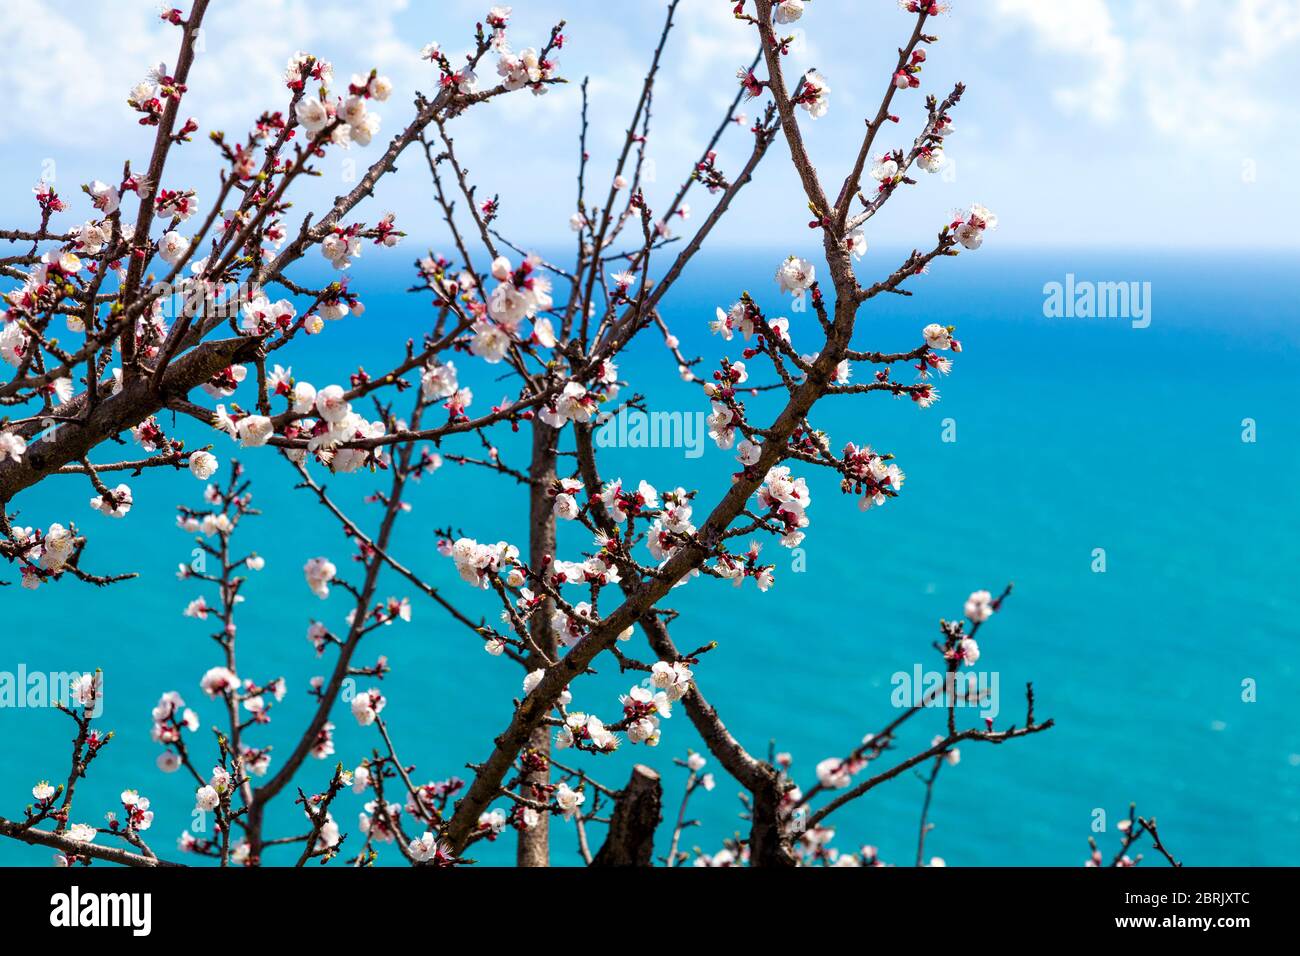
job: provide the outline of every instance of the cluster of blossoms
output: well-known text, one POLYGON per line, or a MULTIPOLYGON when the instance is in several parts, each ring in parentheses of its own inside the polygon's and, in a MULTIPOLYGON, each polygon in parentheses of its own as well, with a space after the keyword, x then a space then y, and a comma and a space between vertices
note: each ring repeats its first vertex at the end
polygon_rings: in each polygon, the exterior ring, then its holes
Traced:
POLYGON ((842 456, 845 468, 845 476, 841 483, 843 493, 860 495, 859 507, 864 511, 873 506, 883 505, 888 498, 897 497, 905 478, 904 472, 886 456, 876 453, 869 447, 859 447, 850 441, 843 449, 842 456))
POLYGON ((372 840, 382 843, 392 843, 397 837, 396 828, 399 817, 403 809, 401 805, 396 803, 383 803, 373 800, 366 803, 363 810, 359 814, 359 830, 372 840))
MULTIPOLYGON (((310 751, 313 757, 322 760, 334 754, 335 750, 333 738, 334 724, 327 721, 318 732, 310 751)), ((313 684, 318 691, 323 678, 313 678, 313 684)))
MULTIPOLYGON (((34 358, 29 337, 32 326, 27 325, 42 313, 54 310, 84 277, 80 275, 84 263, 73 251, 47 251, 26 275, 24 284, 6 294, 5 299, 11 307, 8 312, 0 313, 0 360, 17 368, 34 358)), ((46 385, 37 389, 38 394, 66 401, 73 391, 73 382, 66 376, 56 376, 46 385)), ((67 328, 74 333, 85 331, 81 313, 74 313, 67 316, 67 328)))
POLYGON ((748 549, 742 556, 725 553, 719 555, 713 568, 719 576, 725 579, 730 579, 735 587, 740 587, 746 578, 753 578, 759 590, 765 593, 774 583, 774 565, 760 565, 757 558, 761 552, 761 542, 751 541, 748 549))
POLYGON ((232 775, 224 768, 220 766, 215 766, 207 784, 197 788, 195 795, 196 804, 195 809, 199 811, 210 812, 216 810, 221 803, 223 797, 227 796, 231 793, 234 781, 232 775))
MULTIPOLYGON (((836 833, 834 828, 818 825, 809 828, 801 833, 793 848, 803 866, 828 866, 840 868, 851 867, 885 867, 885 863, 879 859, 877 848, 869 845, 861 847, 857 853, 843 852, 830 845, 836 833)), ((943 865, 940 861, 930 865, 943 865)))
MULTIPOLYGON (((53 786, 48 780, 41 780, 30 790, 36 805, 28 811, 29 821, 34 822, 41 819, 50 818, 66 824, 68 817, 67 810, 56 806, 56 801, 64 792, 64 785, 53 786)), ((113 735, 92 730, 87 733, 84 743, 86 764, 90 762, 113 735)), ((63 833, 64 837, 76 843, 89 843, 93 841, 98 831, 88 824, 73 824, 63 833)), ((56 854, 54 859, 57 866, 69 866, 76 862, 90 862, 78 854, 56 854)), ((146 829, 152 822, 152 814, 145 815, 149 801, 145 800, 138 818, 146 829)), ((109 813, 110 822, 115 818, 109 813)))
POLYGON ((747 845, 738 852, 729 847, 725 847, 713 854, 702 854, 696 857, 691 865, 697 868, 715 867, 720 868, 728 868, 742 865, 749 860, 749 851, 747 845))
MULTIPOLYGON (((195 513, 183 509, 177 519, 177 525, 182 530, 207 536, 229 534, 236 524, 227 514, 220 512, 195 513)), ((250 556, 245 565, 252 570, 260 570, 264 565, 264 560, 257 556, 250 556)), ((191 574, 190 565, 182 563, 179 567, 177 577, 183 580, 191 574)), ((205 493, 210 496, 216 492, 216 485, 209 485, 205 493)))
MULTIPOLYGON (((710 330, 729 342, 737 331, 748 341, 758 330, 756 323, 760 316, 758 311, 752 300, 743 299, 733 304, 728 310, 716 309, 716 320, 710 323, 710 330)), ((789 343, 789 319, 784 317, 779 317, 768 322, 768 328, 782 341, 789 343)), ((785 266, 783 262, 782 270, 778 270, 778 283, 785 266)), ((809 263, 808 267, 811 275, 812 268, 809 263)))
POLYGON ((709 437, 713 439, 719 449, 728 450, 735 444, 736 432, 735 424, 737 420, 736 412, 725 403, 714 401, 711 405, 711 410, 709 415, 706 419, 709 437))
POLYGON ((498 542, 494 545, 482 544, 468 538, 461 538, 452 543, 442 539, 438 543, 439 553, 452 558, 462 579, 476 587, 489 588, 489 578, 498 574, 502 568, 512 568, 517 564, 519 556, 518 549, 504 541, 498 542))
POLYGON ((121 793, 120 798, 125 814, 125 825, 128 830, 137 832, 148 830, 152 825, 154 814, 150 808, 150 800, 142 796, 135 790, 126 790, 121 793))
MULTIPOLYGON (((186 707, 183 698, 176 692, 170 691, 163 694, 152 712, 152 725, 151 736, 154 741, 165 746, 180 743, 184 731, 194 732, 199 728, 200 720, 196 712, 186 707)), ((181 766, 181 760, 178 753, 166 749, 157 759, 158 767, 165 772, 173 772, 181 766)))
POLYGON ((375 723, 379 714, 384 708, 386 700, 376 688, 357 693, 351 703, 351 711, 360 726, 369 726, 375 723))
MULTIPOLYGON (((836 758, 828 758, 821 761, 815 766, 815 772, 818 782, 823 788, 831 790, 847 788, 851 784, 853 777, 867 765, 868 761, 862 754, 848 759, 836 758)), ((863 743, 870 743, 869 736, 863 743)))
MULTIPOLYGON (((715 151, 710 151, 695 166, 695 176, 710 194, 715 194, 730 187, 730 183, 724 173, 717 165, 717 155, 715 151)), ((689 214, 689 207, 684 203, 682 209, 678 211, 685 219, 689 214)), ((748 70, 742 72, 752 75, 748 70)))
POLYGON ((793 102, 804 108, 812 119, 817 119, 825 115, 829 108, 829 97, 830 87, 824 76, 816 70, 809 70, 804 76, 793 102))
POLYGON ((969 636, 965 631, 965 622, 942 622, 946 640, 943 650, 945 658, 960 665, 972 666, 980 659, 981 653, 980 648, 973 635, 998 609, 1000 599, 995 599, 989 590, 977 590, 970 594, 964 605, 964 616, 973 625, 969 636))
POLYGON ((553 498, 552 510, 556 517, 562 520, 576 520, 581 510, 576 497, 583 489, 583 483, 576 479, 557 479, 548 492, 553 498))
POLYGON ((772 468, 767 472, 763 483, 755 493, 761 505, 769 510, 770 514, 784 525, 784 533, 780 540, 782 545, 790 548, 797 547, 803 540, 805 535, 801 529, 809 525, 806 511, 810 503, 810 491, 803 477, 792 477, 788 466, 779 465, 772 468))
MULTIPOLYGON (((406 812, 414 817, 429 819, 434 817, 446 807, 448 801, 462 791, 466 782, 458 776, 452 776, 442 780, 428 782, 414 788, 414 792, 407 795, 406 812)), ((356 769, 356 782, 353 787, 353 792, 362 793, 371 782, 372 776, 369 768, 363 764, 356 769)))
POLYGON ((89 843, 94 841, 97 832, 95 828, 89 824, 79 823, 70 826, 65 834, 68 839, 76 843, 89 843))
MULTIPOLYGON (((27 440, 15 432, 0 432, 0 463, 7 459, 20 463, 27 450, 27 440)), ((4 330, 9 328, 5 325, 5 329, 0 331, 0 337, 4 337, 4 330)))
POLYGON ((923 12, 930 16, 938 16, 950 10, 950 4, 945 0, 898 0, 899 6, 903 11, 915 14, 923 12))
POLYGON ((617 523, 623 523, 631 518, 640 516, 659 507, 657 490, 645 480, 639 482, 635 490, 626 489, 620 477, 606 483, 601 493, 601 500, 609 512, 611 518, 617 523))
MULTIPOLYGON (((341 832, 338 824, 333 815, 326 810, 324 820, 321 824, 313 851, 326 854, 340 844, 341 832)), ((307 802, 313 811, 319 811, 320 797, 309 797, 307 802)), ((305 804, 304 811, 310 821, 312 815, 307 812, 308 808, 305 804)))
POLYGON ((247 368, 243 365, 232 365, 220 370, 200 386, 204 392, 215 398, 225 398, 233 395, 240 385, 247 377, 247 368))
POLYGON ((337 568, 330 560, 324 557, 316 557, 309 560, 304 567, 304 574, 310 590, 320 598, 325 599, 329 594, 329 586, 337 574, 337 568))
MULTIPOLYGON (((440 85, 444 88, 455 88, 459 93, 467 95, 476 92, 478 88, 478 78, 471 64, 467 63, 458 70, 453 68, 448 58, 438 42, 430 42, 423 47, 420 54, 421 59, 429 61, 441 68, 440 85)), ((504 43, 504 32, 501 37, 504 43)))
POLYGON ((274 433, 274 424, 268 416, 241 412, 237 410, 229 412, 224 404, 218 404, 213 414, 213 422, 216 427, 228 434, 243 447, 258 447, 266 445, 274 433))
POLYGON ((249 680, 244 680, 242 699, 243 708, 254 716, 254 721, 258 723, 269 722, 268 712, 272 702, 282 702, 287 691, 287 683, 283 677, 278 677, 260 686, 249 680))
MULTIPOLYGON (((179 102, 186 89, 185 85, 179 83, 171 76, 165 63, 159 63, 148 71, 144 80, 134 86, 130 92, 127 102, 132 109, 142 114, 139 123, 146 126, 157 126, 161 120, 164 108, 163 100, 171 100, 179 102)), ((176 135, 184 137, 198 129, 196 124, 191 118, 176 135)))
POLYGON ((492 261, 491 274, 498 282, 485 301, 472 300, 467 304, 475 319, 470 351, 491 365, 500 362, 514 343, 530 338, 521 334, 521 323, 526 319, 532 322, 531 340, 546 347, 553 347, 556 341, 551 321, 542 314, 553 308, 551 281, 537 270, 539 262, 535 257, 525 258, 516 270, 508 258, 501 256, 492 261))
POLYGON ((682 541, 688 539, 695 534, 696 528, 691 519, 693 510, 690 501, 690 495, 682 488, 664 493, 662 507, 647 531, 647 547, 654 558, 662 564, 671 558, 681 545, 682 541))
POLYGON ((546 91, 546 81, 554 79, 558 65, 554 60, 540 58, 538 52, 532 48, 526 48, 516 54, 503 49, 497 65, 497 70, 505 89, 512 91, 528 87, 534 95, 543 95, 546 91))
POLYGON ((478 830, 485 834, 486 839, 493 841, 507 828, 509 819, 505 811, 498 809, 493 809, 480 814, 478 821, 478 830))
POLYGON ((798 21, 804 13, 804 0, 782 0, 776 5, 774 17, 776 22, 782 24, 788 24, 798 21))
MULTIPOLYGON (((693 774, 698 774, 707 764, 706 757, 696 752, 690 751, 685 764, 693 774)), ((712 791, 716 783, 712 773, 707 773, 699 776, 699 785, 707 791, 712 791)))
POLYGON ((271 302, 263 291, 259 291, 240 307, 243 318, 241 327, 247 334, 265 334, 275 330, 288 331, 297 315, 295 307, 286 298, 271 302))
POLYGON ((160 189, 157 194, 155 208, 160 215, 178 221, 186 221, 199 211, 200 201, 195 190, 191 189, 182 190, 160 189))
POLYGON ((323 86, 328 87, 333 81, 334 77, 332 64, 309 53, 299 50, 289 60, 284 75, 285 85, 291 90, 296 92, 304 90, 308 79, 315 80, 323 86))
POLYGON ((978 624, 982 623, 992 616, 996 609, 991 593, 986 590, 979 590, 971 593, 964 606, 964 615, 973 623, 978 624))
POLYGON ((408 852, 414 861, 435 866, 450 866, 454 864, 455 858, 445 843, 437 839, 433 833, 426 831, 418 838, 411 841, 408 846, 408 852))
POLYGON ((931 174, 939 173, 947 163, 943 145, 922 146, 917 155, 917 164, 924 171, 931 174))
POLYGON ((871 177, 879 183, 878 191, 885 191, 902 181, 903 176, 901 161, 901 153, 886 153, 876 159, 870 172, 871 177))
POLYGON ((41 780, 32 789, 32 795, 37 804, 46 806, 51 805, 61 789, 53 786, 46 780, 41 780))
MULTIPOLYGON (((345 147, 354 142, 363 147, 368 145, 380 127, 380 116, 367 108, 370 99, 381 102, 388 99, 392 91, 392 83, 372 70, 368 76, 354 75, 348 87, 346 97, 329 97, 326 75, 321 75, 322 86, 319 96, 304 96, 295 107, 295 116, 306 132, 314 137, 329 128, 329 143, 345 147)), ((318 72, 315 59, 298 53, 290 62, 288 73, 298 70, 298 76, 288 80, 289 85, 300 82, 304 71, 309 75, 318 72)), ((332 69, 327 76, 332 80, 332 69)))
POLYGON ((76 549, 76 532, 58 523, 53 523, 43 532, 27 527, 15 526, 12 530, 12 540, 23 558, 22 575, 22 586, 33 591, 48 577, 60 574, 76 549))
POLYGON ((982 244, 985 232, 996 228, 998 224, 998 216, 980 204, 973 204, 969 210, 956 210, 952 215, 950 225, 960 243, 966 248, 972 250, 978 249, 982 244))
POLYGON ((457 371, 454 361, 440 362, 435 361, 425 368, 421 377, 422 395, 426 401, 446 398, 450 400, 449 407, 454 409, 453 416, 457 413, 463 414, 464 410, 472 403, 472 391, 459 388, 457 371))
MULTIPOLYGON (((586 387, 576 381, 568 381, 552 403, 545 404, 537 413, 539 420, 553 428, 560 429, 569 421, 585 423, 590 421, 598 406, 598 400, 596 395, 588 391, 586 387)), ((617 374, 612 363, 606 363, 611 375, 617 374)), ((606 397, 613 397, 606 392, 606 397)))
POLYGON ((200 681, 200 687, 208 697, 213 698, 237 693, 242 685, 238 676, 228 668, 223 666, 214 666, 205 672, 200 681))
POLYGON ((816 272, 814 264, 807 260, 791 255, 782 261, 776 273, 776 280, 781 291, 790 294, 799 294, 810 288, 816 280, 816 272))
MULTIPOLYGON (((593 608, 588 602, 583 601, 573 605, 571 612, 558 608, 552 615, 551 621, 561 643, 567 647, 575 646, 596 620, 593 608)), ((589 568, 580 565, 558 573, 564 574, 564 581, 579 581, 591 574, 597 579, 605 576, 607 566, 603 564, 589 568)), ((532 600, 531 595, 527 595, 522 599, 526 602, 532 600)))
POLYGON ((554 796, 558 808, 566 819, 571 818, 579 809, 585 801, 585 794, 582 789, 572 789, 566 782, 562 782, 557 785, 554 796))
POLYGON ((617 735, 609 730, 600 718, 580 712, 570 712, 565 715, 564 724, 555 734, 555 747, 562 750, 571 747, 580 747, 598 752, 609 753, 617 749, 619 742, 617 735))
POLYGON ((919 72, 923 69, 921 65, 926 59, 926 52, 922 49, 914 49, 910 56, 908 63, 898 69, 894 75, 894 85, 900 89, 915 88, 920 86, 919 72))
POLYGON ((944 326, 937 323, 931 323, 924 328, 922 333, 926 343, 929 348, 942 351, 951 350, 958 353, 962 350, 960 342, 951 336, 956 327, 950 326, 944 326))
POLYGON ((128 485, 123 483, 118 485, 113 489, 107 489, 102 493, 90 499, 90 507, 110 517, 117 518, 123 518, 130 510, 133 503, 132 491, 128 485))
POLYGON ((693 674, 687 665, 680 661, 674 662, 658 661, 652 666, 650 679, 653 686, 664 693, 669 702, 674 702, 682 698, 690 688, 693 674))
MULTIPOLYGON (((291 449, 288 454, 292 460, 303 462, 307 453, 313 453, 337 473, 349 473, 382 459, 382 455, 365 449, 338 447, 343 442, 382 437, 388 429, 383 420, 369 421, 354 410, 341 386, 330 385, 315 393, 313 406, 318 419, 302 419, 294 426, 295 434, 309 436, 307 450, 291 449)), ((301 402, 313 391, 309 383, 296 383, 293 393, 295 409, 301 408, 301 402)))
MULTIPOLYGON (((955 766, 959 764, 961 759, 961 753, 959 748, 951 747, 944 751, 941 756, 944 762, 951 766, 955 766)), ((936 747, 943 743, 945 738, 941 735, 936 735, 932 738, 931 747, 936 747)))
POLYGON ((362 249, 361 239, 357 234, 360 228, 356 223, 348 226, 336 226, 326 238, 321 242, 320 249, 322 256, 336 269, 341 271, 349 268, 353 260, 361 255, 362 249))
POLYGON ((271 759, 269 748, 255 748, 242 743, 239 750, 241 764, 248 774, 259 777, 265 776, 270 767, 271 759))
POLYGON ((660 740, 660 718, 671 718, 671 702, 667 693, 663 690, 652 691, 644 686, 639 685, 631 688, 627 695, 620 695, 629 740, 633 743, 644 743, 650 746, 656 746, 660 740))

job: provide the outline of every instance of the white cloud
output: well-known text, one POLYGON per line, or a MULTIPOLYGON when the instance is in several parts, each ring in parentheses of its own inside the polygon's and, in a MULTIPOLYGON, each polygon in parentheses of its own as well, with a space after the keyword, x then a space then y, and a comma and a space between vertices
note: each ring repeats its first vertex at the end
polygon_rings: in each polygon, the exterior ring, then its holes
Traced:
POLYGON ((1090 65, 1091 75, 1081 84, 1057 86, 1053 92, 1056 102, 1069 112, 1083 112, 1100 121, 1111 121, 1118 115, 1126 71, 1126 42, 1116 31, 1116 25, 1104 0, 997 0, 994 14, 1004 25, 1019 24, 1031 30, 1043 52, 1076 58, 1090 65))
POLYGON ((1192 0, 1183 0, 1185 16, 1172 18, 1153 8, 1143 8, 1134 30, 1138 35, 1133 47, 1135 82, 1141 92, 1148 122, 1164 134, 1217 149, 1240 147, 1267 137, 1279 124, 1295 122, 1295 110, 1287 101, 1277 99, 1268 72, 1277 56, 1300 41, 1300 3, 1295 0, 1240 0, 1227 10, 1221 3, 1205 4, 1192 0))
MULTIPOLYGON (((49 0, 6 0, 5 16, 0 19, 0 85, 13 100, 23 104, 0 129, 0 140, 37 138, 54 145, 115 144, 138 117, 125 103, 129 90, 158 61, 175 66, 180 30, 159 18, 157 4, 146 2, 82 5, 71 15, 49 0)), ((209 7, 191 75, 184 111, 197 117, 203 128, 243 129, 263 109, 283 108, 286 98, 281 75, 290 54, 304 48, 335 61, 337 79, 344 82, 352 73, 391 63, 396 70, 413 77, 418 70, 417 44, 404 43, 393 20, 407 6, 406 0, 370 0, 362 17, 355 4, 337 0, 224 0, 209 7)))
POLYGON ((65 16, 60 7, 38 0, 10 0, 0 21, 0 84, 11 102, 21 104, 0 128, 0 139, 34 137, 54 143, 88 144, 109 130, 119 129, 132 114, 125 102, 130 86, 142 79, 149 66, 174 55, 174 47, 164 43, 164 24, 149 5, 105 6, 65 16), (94 41, 111 29, 113 40, 110 47, 94 41))
POLYGON ((1226 24, 1228 33, 1236 37, 1237 43, 1223 52, 1220 65, 1224 69, 1250 69, 1271 58, 1300 39, 1300 3, 1295 0, 1238 0, 1236 8, 1226 24))
POLYGON ((1257 139, 1274 125, 1294 117, 1294 109, 1273 95, 1268 72, 1273 62, 1300 42, 1300 0, 1237 0, 1230 7, 1220 0, 1160 0, 1120 5, 1111 0, 998 0, 992 11, 1001 30, 1012 36, 1021 28, 1033 36, 1040 58, 1031 72, 1087 70, 1083 81, 1055 86, 1052 99, 1066 114, 1083 114, 1105 123, 1127 120, 1145 123, 1164 136, 1188 143, 1221 147, 1257 139), (1064 65, 1054 58, 1063 55, 1069 59, 1064 65))
MULTIPOLYGON (((1300 30, 1300 0, 977 0, 937 22, 943 42, 932 49, 922 79, 925 92, 945 93, 957 79, 969 83, 949 152, 962 171, 957 183, 932 178, 875 222, 873 240, 908 231, 957 204, 981 197, 1027 228, 1003 238, 1034 241, 1058 228, 1034 210, 1055 208, 1063 192, 1090 189, 1100 168, 1123 170, 1093 202, 1109 205, 1093 231, 1109 237, 1120 220, 1127 234, 1166 243, 1172 221, 1180 238, 1218 240, 1223 232, 1186 209, 1204 210, 1204 185, 1215 173, 1252 156, 1283 198, 1296 192, 1284 159, 1294 153, 1297 114, 1288 99, 1300 30), (1053 176, 1028 176, 1007 157, 1032 154, 1053 176)), ((154 135, 125 104, 127 92, 153 62, 174 62, 178 30, 158 19, 153 0, 71 5, 52 0, 7 0, 0 24, 0 81, 15 106, 0 132, 0 157, 20 184, 0 197, 0 208, 29 220, 33 206, 24 176, 44 175, 48 157, 58 160, 59 191, 84 213, 75 184, 117 176, 123 160, 144 161, 154 135)), ((591 74, 590 190, 604 192, 662 22, 664 4, 520 0, 511 19, 513 44, 541 46, 558 15, 570 17, 559 71, 571 81, 538 98, 521 92, 455 119, 457 150, 483 195, 501 193, 503 231, 524 245, 565 235, 574 197, 580 80, 591 74)), ((321 164, 322 177, 295 186, 296 216, 336 195, 411 115, 411 93, 430 84, 434 71, 416 52, 435 39, 459 60, 487 6, 486 0, 374 0, 365 8, 351 0, 219 0, 210 7, 204 50, 195 65, 183 111, 208 129, 240 137, 261 111, 285 108, 282 68, 294 50, 308 49, 334 62, 338 82, 375 65, 394 80, 394 97, 380 107, 384 129, 372 147, 331 154, 321 164)), ((753 57, 757 38, 723 0, 689 0, 680 6, 656 91, 650 149, 657 181, 646 185, 652 208, 679 185, 736 90, 734 71, 753 57)), ((790 75, 816 65, 834 88, 829 116, 803 125, 806 142, 832 189, 853 158, 863 118, 873 112, 910 19, 888 2, 818 0, 799 24, 817 44, 798 42, 786 62, 790 75)), ((718 232, 721 240, 748 242, 806 222, 799 185, 779 145, 718 232)), ((413 245, 444 244, 423 159, 412 151, 380 185, 374 207, 398 210, 413 245)), ((165 186, 194 188, 209 198, 219 163, 210 144, 199 138, 170 157, 165 186)), ((1225 216, 1240 213, 1240 235, 1291 235, 1275 216, 1279 193, 1251 207, 1225 199, 1225 216)), ((895 98, 901 121, 881 148, 906 143, 923 117, 923 99, 905 94, 895 98)), ((721 141, 720 166, 733 175, 751 140, 736 128, 721 141)), ((691 200, 701 210, 714 198, 698 193, 691 200)), ((374 218, 369 200, 358 218, 374 218)), ((495 74, 491 56, 480 73, 495 74)))

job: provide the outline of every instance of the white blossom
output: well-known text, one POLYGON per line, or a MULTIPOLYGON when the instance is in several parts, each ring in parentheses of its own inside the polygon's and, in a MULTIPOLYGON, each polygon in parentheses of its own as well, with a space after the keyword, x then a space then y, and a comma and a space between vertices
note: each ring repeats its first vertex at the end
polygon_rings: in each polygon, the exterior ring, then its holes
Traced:
POLYGON ((217 458, 207 451, 196 451, 189 458, 189 469, 194 476, 201 480, 207 480, 215 473, 219 466, 217 458))
POLYGON ((807 260, 792 255, 782 262, 776 273, 776 280, 782 292, 787 293, 799 293, 809 289, 815 280, 815 266, 807 260))

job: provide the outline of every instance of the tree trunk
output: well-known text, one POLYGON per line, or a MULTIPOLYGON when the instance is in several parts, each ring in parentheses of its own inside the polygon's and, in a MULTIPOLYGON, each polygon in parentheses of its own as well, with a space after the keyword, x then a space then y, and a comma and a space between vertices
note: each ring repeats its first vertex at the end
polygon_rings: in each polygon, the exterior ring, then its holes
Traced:
POLYGON ((651 866, 655 832, 661 820, 662 788, 659 773, 644 765, 635 765, 629 782, 619 796, 612 814, 605 842, 592 861, 591 866, 651 866))
MULTIPOLYGON (((536 573, 545 573, 548 561, 554 558, 556 547, 556 520, 553 510, 553 499, 547 492, 556 477, 556 430, 534 418, 532 457, 530 469, 530 510, 529 565, 536 573)), ((516 860, 520 867, 543 867, 549 865, 549 815, 542 812, 535 827, 519 831, 516 860)), ((529 633, 537 647, 554 661, 558 642, 550 622, 554 604, 548 599, 532 614, 529 633)), ((549 763, 527 772, 519 789, 523 795, 543 800, 548 799, 546 795, 530 793, 530 785, 546 785, 550 779, 549 763)), ((529 751, 543 754, 550 753, 550 730, 543 723, 532 732, 525 750, 525 760, 529 751)), ((527 657, 529 670, 545 667, 547 663, 533 651, 527 657)))
POLYGON ((768 764, 761 764, 763 782, 752 790, 752 805, 750 843, 750 865, 756 867, 790 867, 798 865, 790 844, 788 832, 779 812, 783 794, 779 784, 779 773, 768 764))

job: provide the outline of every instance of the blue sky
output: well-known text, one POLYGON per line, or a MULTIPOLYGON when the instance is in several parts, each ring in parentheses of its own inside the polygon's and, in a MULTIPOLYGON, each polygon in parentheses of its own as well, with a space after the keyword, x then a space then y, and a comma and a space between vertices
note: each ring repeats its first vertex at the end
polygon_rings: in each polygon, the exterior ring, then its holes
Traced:
MULTIPOLYGON (((969 85, 947 150, 953 165, 874 219, 868 239, 876 246, 924 243, 952 208, 978 200, 1000 213, 999 243, 1009 246, 1073 245, 1166 248, 1295 248, 1297 232, 1283 210, 1300 208, 1300 189, 1290 167, 1300 145, 1293 85, 1300 34, 1300 0, 956 0, 952 11, 933 23, 942 41, 931 50, 921 89, 895 98, 904 121, 880 145, 905 145, 920 125, 925 91, 943 95, 957 79, 969 85)), ((174 60, 176 30, 158 20, 153 1, 121 0, 112 4, 8 0, 0 29, 0 85, 16 107, 0 127, 0 155, 10 184, 0 203, 7 226, 34 222, 30 184, 49 171, 79 217, 87 215, 79 183, 117 177, 127 156, 143 166, 152 137, 125 104, 126 93, 154 62, 174 60)), ((374 65, 394 79, 395 96, 379 107, 385 124, 374 145, 327 158, 322 179, 299 199, 332 197, 344 187, 348 160, 364 166, 409 114, 411 92, 434 79, 417 52, 430 39, 457 53, 468 48, 474 22, 486 14, 487 0, 370 0, 215 0, 185 109, 207 129, 239 133, 263 108, 282 108, 287 96, 280 78, 289 54, 303 48, 332 60, 339 80, 374 65)), ((526 245, 568 244, 567 218, 572 211, 578 83, 539 97, 519 92, 458 121, 458 146, 483 194, 501 193, 506 231, 526 245)), ((837 186, 851 163, 866 115, 874 112, 910 18, 891 0, 810 0, 790 65, 819 68, 832 85, 830 114, 803 126, 823 177, 837 186)), ((663 14, 662 0, 522 0, 514 4, 513 45, 540 45, 556 18, 569 19, 560 72, 573 81, 591 75, 593 164, 602 173, 616 152, 663 14)), ((653 207, 679 183, 734 90, 734 72, 755 50, 753 30, 732 19, 730 0, 684 0, 657 94, 650 152, 657 180, 648 193, 653 207)), ((720 244, 776 243, 807 220, 804 200, 782 149, 770 155, 752 190, 718 234, 720 244)), ((371 221, 390 207, 420 247, 446 242, 429 213, 431 190, 421 157, 412 154, 361 217, 371 221)), ((199 139, 178 151, 163 186, 215 191, 215 150, 199 139)), ((719 152, 724 170, 735 171, 746 149, 746 134, 735 129, 719 152)))

